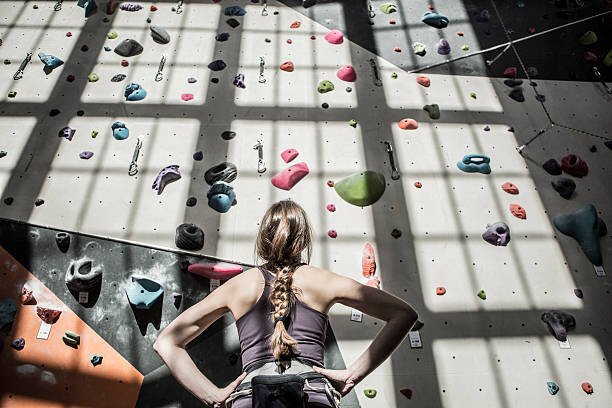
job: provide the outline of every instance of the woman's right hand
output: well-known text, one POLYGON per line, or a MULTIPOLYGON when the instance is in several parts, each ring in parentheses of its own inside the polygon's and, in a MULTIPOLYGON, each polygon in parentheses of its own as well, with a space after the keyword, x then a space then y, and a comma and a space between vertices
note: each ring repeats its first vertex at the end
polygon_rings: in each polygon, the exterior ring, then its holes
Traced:
POLYGON ((332 384, 337 391, 343 396, 347 394, 353 389, 356 384, 355 380, 346 369, 340 370, 327 369, 313 366, 313 370, 325 376, 332 384))

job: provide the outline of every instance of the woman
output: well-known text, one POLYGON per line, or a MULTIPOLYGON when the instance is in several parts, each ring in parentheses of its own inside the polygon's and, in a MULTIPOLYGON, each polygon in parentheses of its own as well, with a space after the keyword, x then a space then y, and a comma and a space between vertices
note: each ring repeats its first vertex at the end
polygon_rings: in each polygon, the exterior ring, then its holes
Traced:
POLYGON ((388 357, 399 344, 416 321, 417 314, 412 307, 402 300, 381 290, 361 284, 354 280, 302 262, 304 251, 308 263, 311 253, 311 231, 305 211, 291 200, 283 200, 272 205, 265 214, 260 225, 255 247, 256 255, 265 262, 261 267, 250 269, 229 280, 179 316, 159 335, 154 347, 179 382, 201 401, 213 407, 231 406, 235 408, 251 407, 261 389, 257 382, 267 374, 298 374, 306 379, 304 388, 308 398, 308 407, 335 407, 341 394, 345 395, 388 357), (224 388, 218 388, 201 373, 185 350, 186 345, 226 312, 231 312, 235 319, 240 338, 243 373, 224 388), (352 364, 342 370, 325 369, 323 363, 325 334, 328 321, 327 313, 334 303, 340 303, 387 322, 369 346, 352 364))

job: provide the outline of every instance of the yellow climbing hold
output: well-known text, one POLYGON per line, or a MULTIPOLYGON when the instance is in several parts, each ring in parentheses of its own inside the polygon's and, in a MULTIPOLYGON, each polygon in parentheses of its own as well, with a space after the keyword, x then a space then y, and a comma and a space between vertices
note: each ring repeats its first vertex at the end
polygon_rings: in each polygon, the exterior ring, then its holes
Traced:
POLYGON ((88 81, 91 82, 97 82, 99 80, 99 76, 95 73, 92 73, 88 75, 88 81))
POLYGON ((108 39, 116 39, 118 36, 117 32, 113 31, 112 31, 108 33, 107 36, 108 39))
POLYGON ((96 130, 92 130, 91 135, 92 138, 96 138, 98 136, 99 132, 96 130))
POLYGON ((375 398, 377 394, 377 391, 374 389, 364 389, 364 395, 368 398, 375 398))

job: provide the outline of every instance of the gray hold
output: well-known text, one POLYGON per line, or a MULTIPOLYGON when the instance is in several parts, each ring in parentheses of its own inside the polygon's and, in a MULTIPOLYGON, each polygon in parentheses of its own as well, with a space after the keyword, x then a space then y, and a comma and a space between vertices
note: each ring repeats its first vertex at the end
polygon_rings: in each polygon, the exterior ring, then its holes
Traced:
POLYGON ((99 283, 102 279, 103 269, 101 265, 94 267, 92 259, 85 257, 71 262, 65 277, 65 281, 68 288, 73 291, 80 291, 88 289, 99 283))
POLYGON ((151 27, 150 25, 151 36, 153 40, 157 43, 162 44, 167 44, 170 42, 171 38, 168 32, 164 29, 158 26, 152 25, 151 27))
POLYGON ((143 46, 135 40, 131 39, 126 39, 120 43, 114 50, 114 52, 121 56, 126 57, 130 57, 138 55, 143 52, 143 46))

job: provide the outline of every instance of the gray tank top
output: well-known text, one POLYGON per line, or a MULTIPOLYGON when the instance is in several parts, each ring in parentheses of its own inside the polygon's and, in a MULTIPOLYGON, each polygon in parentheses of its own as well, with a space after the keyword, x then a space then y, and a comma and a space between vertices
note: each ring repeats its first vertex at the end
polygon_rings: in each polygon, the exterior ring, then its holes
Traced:
MULTIPOLYGON (((253 363, 268 359, 273 360, 269 340, 273 331, 273 323, 270 316, 273 307, 268 301, 271 289, 270 283, 275 280, 275 275, 259 267, 266 282, 263 292, 255 305, 245 314, 236 321, 240 341, 243 370, 253 363)), ((288 332, 298 343, 296 356, 307 360, 318 366, 324 367, 324 348, 328 319, 327 315, 310 307, 297 299, 294 303, 289 317, 285 322, 288 332)))

